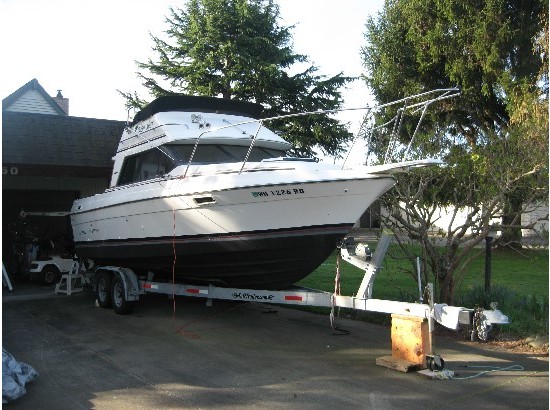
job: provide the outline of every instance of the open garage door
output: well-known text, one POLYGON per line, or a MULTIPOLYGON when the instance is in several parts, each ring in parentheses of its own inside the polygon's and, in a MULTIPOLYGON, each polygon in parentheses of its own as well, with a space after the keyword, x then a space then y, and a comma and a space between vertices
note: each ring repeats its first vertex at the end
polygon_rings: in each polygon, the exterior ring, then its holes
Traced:
POLYGON ((39 253, 43 256, 50 254, 72 253, 72 233, 68 216, 43 216, 31 215, 27 213, 40 212, 69 212, 73 201, 79 197, 79 191, 69 190, 20 190, 8 189, 2 191, 2 241, 3 261, 10 274, 20 274, 26 272, 29 264, 39 253), (22 218, 22 211, 26 213, 22 218))

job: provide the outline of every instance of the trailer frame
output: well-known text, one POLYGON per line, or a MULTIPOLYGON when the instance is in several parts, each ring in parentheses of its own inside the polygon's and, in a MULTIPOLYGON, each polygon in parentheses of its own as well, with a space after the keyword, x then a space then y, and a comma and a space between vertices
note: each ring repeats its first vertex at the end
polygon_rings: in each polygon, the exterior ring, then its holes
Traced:
MULTIPOLYGON (((374 280, 381 269, 383 260, 394 235, 384 230, 379 240, 374 253, 367 252, 364 243, 355 243, 354 238, 348 237, 339 245, 340 251, 339 258, 363 270, 364 275, 356 296, 345 296, 340 294, 339 285, 339 262, 337 266, 335 292, 330 292, 296 286, 282 290, 272 290, 229 288, 217 286, 155 281, 153 272, 148 273, 147 277, 139 277, 132 269, 119 266, 97 266, 92 270, 84 263, 77 261, 73 264, 73 269, 67 274, 62 275, 61 280, 57 285, 55 292, 69 295, 73 293, 81 292, 86 285, 93 287, 99 306, 107 308, 113 307, 117 314, 126 314, 131 312, 139 298, 148 293, 165 294, 170 297, 181 296, 206 299, 207 306, 211 306, 214 300, 322 307, 331 308, 331 325, 334 331, 334 308, 345 308, 357 311, 365 311, 392 314, 392 323, 401 323, 405 320, 406 326, 392 326, 392 356, 383 358, 378 364, 402 371, 437 366, 442 367, 443 360, 434 353, 433 333, 435 321, 455 330, 461 325, 470 325, 475 333, 474 319, 481 314, 474 315, 474 309, 435 304, 433 298, 433 284, 427 285, 429 303, 413 303, 372 298, 374 280), (394 340, 402 336, 398 327, 410 326, 413 322, 421 336, 409 346, 400 346, 394 350, 394 340)), ((509 323, 508 318, 499 311, 494 309, 489 311, 484 310, 485 326, 509 323)))

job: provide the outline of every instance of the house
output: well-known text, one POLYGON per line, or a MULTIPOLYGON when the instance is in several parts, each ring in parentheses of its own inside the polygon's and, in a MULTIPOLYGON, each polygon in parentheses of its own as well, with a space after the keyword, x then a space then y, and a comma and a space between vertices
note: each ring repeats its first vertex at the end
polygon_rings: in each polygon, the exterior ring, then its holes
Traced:
POLYGON ((75 199, 104 191, 109 185, 112 168, 112 159, 126 123, 121 121, 75 117, 69 115, 69 101, 58 89, 56 97, 51 97, 34 78, 2 101, 2 178, 3 260, 7 268, 14 272, 25 268, 21 255, 31 243, 53 243, 57 250, 71 246, 71 232, 68 217, 54 216, 56 212, 68 212, 75 199))

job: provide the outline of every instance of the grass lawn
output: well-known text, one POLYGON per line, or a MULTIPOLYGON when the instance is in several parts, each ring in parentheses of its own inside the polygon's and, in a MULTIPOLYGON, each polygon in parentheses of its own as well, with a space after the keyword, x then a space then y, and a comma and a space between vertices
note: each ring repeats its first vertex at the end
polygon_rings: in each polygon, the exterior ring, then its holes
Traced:
MULTIPOLYGON (((535 296, 548 297, 549 293, 549 266, 548 251, 543 249, 539 250, 527 249, 520 252, 509 250, 493 250, 492 257, 491 282, 492 286, 504 286, 523 296, 531 295, 535 296)), ((418 298, 418 286, 412 274, 416 275, 414 268, 400 251, 396 244, 390 246, 382 268, 374 281, 373 297, 399 300, 403 298, 413 300, 418 298)), ((329 291, 333 291, 336 268, 336 251, 314 272, 298 283, 303 286, 329 291)), ((484 286, 485 256, 482 254, 472 261, 466 270, 464 277, 458 281, 457 289, 458 293, 464 292, 473 287, 484 286)), ((363 271, 345 262, 341 262, 341 287, 343 295, 352 295, 357 291, 363 276, 363 271)))
MULTIPOLYGON (((527 249, 520 252, 509 250, 493 250, 492 256, 491 281, 492 285, 498 285, 508 287, 518 294, 527 296, 528 295, 549 297, 549 267, 548 250, 539 250, 527 249)), ((466 274, 464 282, 467 286, 484 285, 485 258, 483 254, 471 263, 466 274)))
MULTIPOLYGON (((492 250, 491 294, 485 295, 484 288, 485 257, 482 252, 467 268, 462 279, 457 280, 455 305, 471 308, 478 304, 488 309, 490 301, 497 301, 501 310, 510 317, 512 324, 508 327, 512 333, 539 333, 548 332, 549 259, 547 249, 527 249, 520 252, 509 250, 492 250)), ((415 267, 406 259, 397 244, 391 244, 382 267, 375 280, 373 290, 373 298, 415 302, 419 296, 415 267)), ((333 292, 337 258, 336 251, 313 273, 298 283, 302 286, 333 292)), ((341 262, 341 294, 350 296, 356 293, 363 277, 363 271, 345 262, 341 262)), ((437 300, 437 288, 435 294, 437 300)))

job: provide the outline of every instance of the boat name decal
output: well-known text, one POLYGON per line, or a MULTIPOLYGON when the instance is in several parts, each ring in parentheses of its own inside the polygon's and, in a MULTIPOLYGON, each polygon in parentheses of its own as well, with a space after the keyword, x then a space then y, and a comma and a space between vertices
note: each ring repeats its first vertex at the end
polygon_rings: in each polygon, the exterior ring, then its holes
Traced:
POLYGON ((252 191, 252 196, 256 198, 257 197, 280 196, 286 196, 291 195, 304 194, 305 193, 304 189, 300 188, 285 188, 281 189, 261 191, 252 191))
POLYGON ((127 127, 125 132, 130 133, 135 132, 136 134, 140 134, 153 128, 154 124, 154 120, 150 119, 149 121, 145 122, 140 122, 136 124, 132 127, 127 127))
POLYGON ((274 299, 274 295, 270 294, 260 294, 244 292, 234 292, 232 296, 233 296, 234 299, 249 300, 264 300, 271 301, 274 299))

